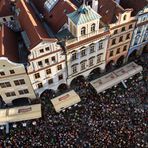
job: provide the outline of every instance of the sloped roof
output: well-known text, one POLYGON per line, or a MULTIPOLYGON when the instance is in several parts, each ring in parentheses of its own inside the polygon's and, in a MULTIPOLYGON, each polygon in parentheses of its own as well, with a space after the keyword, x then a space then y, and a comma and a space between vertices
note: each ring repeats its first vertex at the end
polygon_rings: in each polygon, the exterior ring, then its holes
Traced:
POLYGON ((11 9, 10 0, 0 0, 0 17, 2 17, 12 15, 11 9))
POLYGON ((82 7, 80 7, 75 11, 67 15, 73 22, 75 25, 78 25, 86 23, 94 20, 102 18, 101 17, 101 16, 93 10, 90 6, 86 6, 84 3, 83 5, 80 6, 82 7))
POLYGON ((44 15, 46 20, 52 29, 53 31, 57 33, 67 21, 67 16, 65 16, 69 13, 73 12, 75 9, 75 8, 71 3, 70 1, 66 0, 59 0, 52 10, 49 13, 48 10, 45 10, 44 15))
POLYGON ((135 15, 138 15, 136 14, 146 6, 148 6, 148 1, 146 0, 120 0, 120 4, 123 8, 127 9, 128 8, 133 8, 133 12, 132 13, 133 17, 135 15))
POLYGON ((125 11, 122 7, 115 2, 113 1, 115 0, 98 0, 99 4, 98 9, 98 13, 103 17, 101 18, 103 22, 109 24, 114 23, 116 22, 118 18, 116 17, 120 16, 118 15, 124 13, 125 11))
POLYGON ((20 13, 18 17, 19 20, 22 28, 26 33, 30 42, 30 49, 31 49, 37 45, 42 41, 44 40, 49 41, 56 41, 56 39, 54 38, 49 38, 49 37, 47 33, 43 27, 41 23, 37 18, 35 14, 29 4, 23 0, 19 0, 17 3, 17 8, 21 9, 20 10, 20 13))
POLYGON ((4 25, 0 27, 0 57, 7 57, 10 61, 15 62, 19 62, 18 46, 18 42, 16 33, 15 33, 7 27, 4 25))

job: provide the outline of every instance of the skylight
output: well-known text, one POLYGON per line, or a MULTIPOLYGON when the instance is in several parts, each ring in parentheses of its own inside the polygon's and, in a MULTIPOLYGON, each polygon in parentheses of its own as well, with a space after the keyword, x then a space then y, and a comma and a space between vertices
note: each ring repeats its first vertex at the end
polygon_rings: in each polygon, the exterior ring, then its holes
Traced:
POLYGON ((59 0, 48 0, 44 3, 44 7, 50 12, 55 5, 58 1, 59 0))

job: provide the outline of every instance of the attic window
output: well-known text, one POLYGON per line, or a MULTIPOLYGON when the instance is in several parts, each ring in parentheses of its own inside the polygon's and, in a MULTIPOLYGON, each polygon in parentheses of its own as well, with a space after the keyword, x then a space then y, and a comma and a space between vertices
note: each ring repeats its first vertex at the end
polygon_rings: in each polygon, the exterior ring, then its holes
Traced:
POLYGON ((106 12, 106 15, 109 11, 110 10, 106 10, 105 14, 106 12))
POLYGON ((64 13, 67 13, 67 11, 68 10, 64 9, 64 13))
POLYGON ((126 17, 128 16, 124 15, 123 20, 126 20, 126 17))

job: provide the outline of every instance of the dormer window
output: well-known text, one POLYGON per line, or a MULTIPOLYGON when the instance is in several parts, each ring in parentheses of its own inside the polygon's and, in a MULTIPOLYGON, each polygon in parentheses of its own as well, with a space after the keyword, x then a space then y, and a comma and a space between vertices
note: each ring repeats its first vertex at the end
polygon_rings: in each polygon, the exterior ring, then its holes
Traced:
POLYGON ((126 20, 126 17, 128 16, 124 15, 123 20, 126 20))
POLYGON ((83 27, 81 29, 81 35, 85 35, 86 33, 86 29, 87 28, 83 27))
POLYGON ((91 26, 91 31, 94 32, 95 30, 95 26, 94 22, 91 26))

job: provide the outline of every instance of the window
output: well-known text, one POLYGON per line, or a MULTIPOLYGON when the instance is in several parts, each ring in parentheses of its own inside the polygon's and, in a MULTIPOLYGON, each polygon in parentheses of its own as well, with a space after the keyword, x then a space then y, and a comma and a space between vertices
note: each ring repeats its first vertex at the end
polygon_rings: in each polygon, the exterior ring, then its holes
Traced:
POLYGON ((22 89, 24 90, 20 90, 18 91, 20 95, 27 94, 29 93, 28 89, 22 89))
POLYGON ((14 74, 16 72, 14 70, 10 70, 10 74, 14 74))
POLYGON ((49 79, 48 82, 49 85, 53 83, 53 79, 49 79))
POLYGON ((6 18, 3 18, 3 21, 6 22, 6 18))
POLYGON ((119 39, 119 42, 122 42, 123 41, 123 37, 122 35, 119 39))
POLYGON ((19 79, 21 80, 15 80, 14 83, 16 86, 25 84, 25 83, 24 79, 19 79))
POLYGON ((139 29, 138 27, 137 34, 140 33, 141 33, 141 26, 139 29))
POLYGON ((10 82, 3 82, 5 83, 0 83, 0 87, 2 88, 11 87, 11 86, 10 82))
POLYGON ((100 63, 101 62, 101 58, 102 54, 98 54, 100 55, 97 55, 97 63, 100 63))
POLYGON ((86 29, 87 28, 83 27, 81 29, 81 35, 85 35, 86 33, 86 29))
POLYGON ((121 31, 123 31, 121 32, 125 31, 125 27, 122 27, 121 31))
POLYGON ((43 66, 43 65, 42 61, 39 61, 38 64, 39 66, 43 66))
POLYGON ((92 24, 91 26, 91 30, 92 32, 95 31, 95 24, 92 24))
POLYGON ((55 57, 54 55, 51 59, 54 63, 55 61, 55 57))
POLYGON ((95 52, 94 47, 94 45, 90 45, 90 53, 91 53, 95 52))
POLYGON ((90 58, 89 61, 89 66, 93 66, 94 64, 94 58, 90 58))
POLYGON ((139 41, 140 37, 138 34, 135 38, 134 45, 137 45, 139 41))
POLYGON ((119 54, 120 52, 120 48, 118 48, 116 52, 116 54, 119 54))
POLYGON ((118 30, 115 30, 114 33, 114 35, 118 33, 118 30))
POLYGON ((0 72, 0 75, 3 76, 6 74, 4 72, 0 72))
POLYGON ((86 49, 83 49, 81 52, 81 57, 84 57, 86 54, 86 49))
POLYGON ((49 64, 49 59, 45 59, 45 63, 48 64, 49 64))
POLYGON ((8 97, 15 96, 16 96, 15 92, 8 92, 4 94, 8 97))
POLYGON ((14 20, 14 18, 12 17, 9 18, 12 20, 14 20))
POLYGON ((46 72, 47 76, 49 74, 51 74, 51 69, 47 69, 46 72))
POLYGON ((126 17, 128 16, 124 15, 123 20, 126 20, 126 17))
POLYGON ((129 26, 129 28, 130 30, 133 26, 131 23, 129 26))
POLYGON ((110 51, 110 57, 114 56, 113 55, 113 51, 110 51))
POLYGON ((99 50, 103 49, 103 42, 99 42, 99 50))
POLYGON ((57 70, 61 70, 62 69, 62 65, 61 64, 57 66, 57 70))
POLYGON ((41 88, 44 86, 42 85, 44 84, 40 83, 37 85, 39 90, 41 88))
POLYGON ((127 45, 125 45, 123 49, 123 51, 126 51, 127 49, 127 45))
POLYGON ((72 68, 72 73, 77 73, 77 65, 73 65, 72 68))
POLYGON ((61 80, 63 79, 63 74, 62 74, 58 76, 58 79, 61 80))
POLYGON ((40 74, 39 73, 35 73, 37 74, 34 74, 35 78, 36 79, 40 78, 40 74))
POLYGON ((45 50, 48 51, 49 51, 49 47, 46 47, 45 50))
POLYGON ((127 34, 126 38, 127 39, 125 40, 130 39, 130 34, 127 34))
POLYGON ((113 39, 112 41, 112 45, 115 45, 116 43, 116 39, 113 39))
POLYGON ((81 70, 84 70, 86 67, 85 61, 81 62, 81 70))
POLYGON ((73 61, 77 59, 77 53, 76 52, 72 54, 72 59, 71 57, 72 61, 73 61))
POLYGON ((40 53, 43 53, 45 51, 42 49, 40 49, 40 53))

